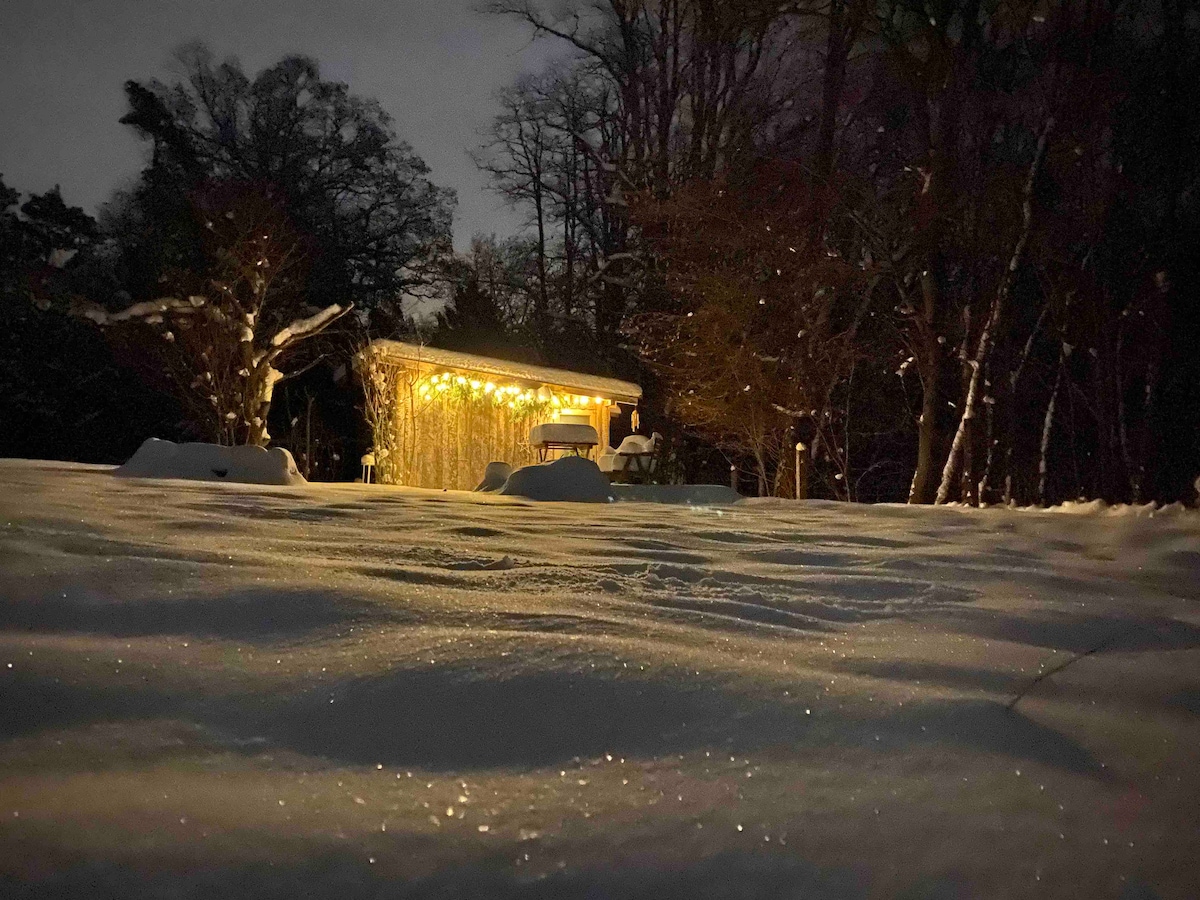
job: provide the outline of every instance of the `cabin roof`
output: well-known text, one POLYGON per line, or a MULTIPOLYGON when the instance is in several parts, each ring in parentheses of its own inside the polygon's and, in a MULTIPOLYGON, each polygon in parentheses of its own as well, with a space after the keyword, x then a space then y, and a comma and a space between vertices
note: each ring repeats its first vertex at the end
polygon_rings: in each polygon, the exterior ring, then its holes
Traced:
POLYGON ((642 388, 635 383, 608 377, 591 375, 568 370, 513 362, 464 352, 446 350, 399 341, 382 339, 373 341, 370 346, 386 359, 408 363, 475 373, 556 387, 582 394, 598 396, 621 403, 636 404, 642 396, 642 388))

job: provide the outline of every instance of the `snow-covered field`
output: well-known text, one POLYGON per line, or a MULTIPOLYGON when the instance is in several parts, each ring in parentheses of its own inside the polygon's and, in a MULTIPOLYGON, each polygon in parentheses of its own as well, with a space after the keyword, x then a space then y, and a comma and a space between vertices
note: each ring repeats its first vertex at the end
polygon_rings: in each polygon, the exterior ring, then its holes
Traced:
POLYGON ((1200 889, 1200 515, 1120 516, 755 502, 697 508, 644 503, 560 504, 357 485, 277 487, 113 478, 105 467, 0 460, 0 895, 7 897, 644 897, 851 898, 1198 897, 1200 889))

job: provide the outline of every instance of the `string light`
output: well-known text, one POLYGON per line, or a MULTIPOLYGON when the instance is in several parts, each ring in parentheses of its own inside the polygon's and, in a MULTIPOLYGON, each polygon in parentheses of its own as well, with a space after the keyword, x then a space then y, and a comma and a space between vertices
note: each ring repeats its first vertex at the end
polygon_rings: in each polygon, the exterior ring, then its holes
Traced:
POLYGON ((503 406, 526 413, 549 414, 555 422, 562 415, 580 414, 587 415, 590 407, 603 409, 613 405, 613 401, 603 397, 555 392, 544 384, 536 389, 526 385, 485 382, 452 372, 442 372, 418 379, 413 386, 419 398, 428 399, 432 396, 461 401, 488 401, 497 406, 503 406))

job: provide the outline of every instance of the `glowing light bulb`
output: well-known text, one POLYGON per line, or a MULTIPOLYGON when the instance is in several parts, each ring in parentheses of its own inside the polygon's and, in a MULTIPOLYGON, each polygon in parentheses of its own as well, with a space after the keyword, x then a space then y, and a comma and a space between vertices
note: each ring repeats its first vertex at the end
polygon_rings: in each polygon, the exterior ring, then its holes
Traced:
POLYGON ((485 394, 490 394, 495 391, 496 387, 493 383, 487 382, 484 386, 484 390, 485 394))

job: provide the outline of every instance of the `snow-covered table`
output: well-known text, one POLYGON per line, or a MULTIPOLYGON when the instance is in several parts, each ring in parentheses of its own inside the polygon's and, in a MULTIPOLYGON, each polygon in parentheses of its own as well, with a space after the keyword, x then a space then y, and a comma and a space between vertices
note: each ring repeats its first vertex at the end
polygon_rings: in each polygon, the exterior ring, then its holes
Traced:
POLYGON ((592 425, 554 422, 535 425, 530 432, 529 443, 538 450, 539 460, 544 462, 551 450, 568 450, 577 455, 588 456, 599 443, 599 435, 592 425))
POLYGON ((652 436, 632 435, 627 436, 616 450, 610 448, 597 459, 600 468, 613 482, 645 482, 657 469, 657 456, 662 436, 655 432, 652 436))

